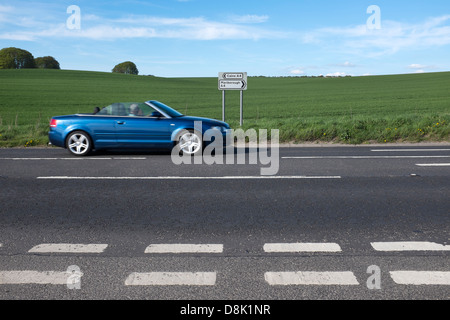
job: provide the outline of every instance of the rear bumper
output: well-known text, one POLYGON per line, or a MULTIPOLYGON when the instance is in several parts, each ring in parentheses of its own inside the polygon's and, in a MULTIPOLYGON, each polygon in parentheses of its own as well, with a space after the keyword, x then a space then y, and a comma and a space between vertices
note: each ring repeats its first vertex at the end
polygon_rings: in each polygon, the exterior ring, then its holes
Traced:
POLYGON ((51 128, 48 135, 49 139, 49 144, 60 147, 65 147, 65 144, 64 139, 62 133, 56 130, 52 129, 51 128))

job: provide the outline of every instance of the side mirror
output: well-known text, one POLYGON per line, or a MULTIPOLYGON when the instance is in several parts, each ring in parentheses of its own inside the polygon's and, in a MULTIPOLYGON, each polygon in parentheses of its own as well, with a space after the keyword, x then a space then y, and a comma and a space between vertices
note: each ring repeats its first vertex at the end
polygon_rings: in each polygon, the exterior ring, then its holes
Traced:
POLYGON ((151 117, 153 117, 160 118, 164 116, 160 113, 161 112, 156 111, 155 111, 151 113, 151 117))

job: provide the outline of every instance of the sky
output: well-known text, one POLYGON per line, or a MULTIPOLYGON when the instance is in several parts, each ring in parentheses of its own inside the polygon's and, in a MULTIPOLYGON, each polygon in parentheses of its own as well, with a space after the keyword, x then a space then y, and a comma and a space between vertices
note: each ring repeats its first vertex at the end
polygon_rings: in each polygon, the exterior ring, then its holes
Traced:
POLYGON ((219 72, 247 72, 249 76, 316 76, 320 75, 339 76, 359 76, 450 71, 450 0, 342 0, 338 1, 310 0, 128 0, 121 1, 84 0, 0 0, 0 48, 15 47, 30 51, 34 57, 52 56, 59 61, 62 69, 110 72, 116 64, 129 60, 136 64, 140 74, 164 77, 217 77, 219 72))

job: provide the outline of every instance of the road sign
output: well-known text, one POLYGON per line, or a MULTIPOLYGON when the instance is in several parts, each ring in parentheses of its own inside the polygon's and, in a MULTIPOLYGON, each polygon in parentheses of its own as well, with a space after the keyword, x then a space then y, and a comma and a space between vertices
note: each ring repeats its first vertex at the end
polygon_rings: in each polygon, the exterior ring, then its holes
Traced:
POLYGON ((240 125, 243 126, 243 91, 247 89, 247 72, 219 72, 218 81, 218 87, 222 92, 222 120, 225 121, 225 92, 229 90, 240 90, 240 125))
POLYGON ((245 72, 221 72, 220 71, 218 80, 219 80, 218 84, 219 90, 247 90, 247 73, 245 72))
POLYGON ((245 90, 247 89, 247 85, 245 81, 241 80, 219 80, 219 90, 245 90))

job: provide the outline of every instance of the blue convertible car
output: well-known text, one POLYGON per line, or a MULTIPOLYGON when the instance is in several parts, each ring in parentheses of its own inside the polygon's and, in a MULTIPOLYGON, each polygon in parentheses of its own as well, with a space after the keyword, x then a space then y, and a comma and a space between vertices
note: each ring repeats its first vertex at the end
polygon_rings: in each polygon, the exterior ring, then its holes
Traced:
POLYGON ((201 153, 205 144, 214 141, 216 137, 221 137, 223 142, 227 142, 226 135, 230 132, 230 127, 227 123, 217 120, 187 116, 158 101, 153 100, 142 103, 115 103, 89 114, 79 114, 53 117, 50 122, 49 140, 51 144, 60 147, 67 148, 71 154, 78 156, 87 155, 91 150, 112 149, 146 149, 150 148, 167 149, 178 148, 180 153, 191 155, 201 153), (216 132, 211 136, 207 137, 211 132, 216 132))

